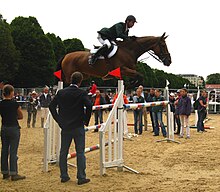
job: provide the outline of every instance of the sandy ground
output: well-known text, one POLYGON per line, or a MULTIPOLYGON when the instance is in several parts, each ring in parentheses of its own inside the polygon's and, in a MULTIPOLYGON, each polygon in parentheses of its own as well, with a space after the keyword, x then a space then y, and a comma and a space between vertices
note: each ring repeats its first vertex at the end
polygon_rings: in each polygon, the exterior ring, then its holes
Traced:
MULTIPOLYGON (((141 192, 145 191, 156 192, 165 191, 174 192, 178 191, 183 192, 187 191, 196 192, 211 191, 216 192, 220 191, 220 139, 219 125, 220 115, 209 115, 210 120, 205 124, 216 127, 204 133, 197 133, 195 129, 191 129, 191 139, 179 139, 176 135, 175 139, 181 142, 181 144, 162 142, 155 142, 164 138, 161 136, 154 138, 151 132, 151 127, 140 136, 135 138, 131 141, 127 140, 124 141, 124 159, 126 165, 136 170, 140 171, 140 174, 135 174, 128 171, 118 172, 114 169, 107 169, 107 173, 104 177, 99 175, 99 151, 94 151, 86 154, 87 160, 87 175, 91 182, 83 186, 76 185, 76 169, 69 166, 70 181, 64 184, 60 182, 59 173, 59 168, 55 165, 49 165, 49 173, 42 173, 43 144, 43 130, 40 126, 40 110, 38 114, 37 128, 26 128, 26 122, 27 114, 24 110, 24 119, 19 123, 22 127, 21 132, 21 139, 19 149, 19 173, 27 176, 26 180, 14 182, 0 179, 0 191, 29 191, 73 191, 82 192, 86 191, 95 192, 109 192, 118 191, 127 192, 131 191, 136 192, 141 192)), ((90 146, 98 143, 98 133, 89 132, 86 138, 86 146, 90 146)), ((128 118, 129 123, 133 123, 133 115, 130 111, 128 118)), ((191 124, 194 124, 194 113, 190 118, 191 124)), ((129 127, 129 132, 133 133, 133 127, 129 127)), ((75 158, 69 161, 75 164, 75 158)), ((72 151, 74 151, 74 145, 72 145, 72 151)), ((92 117, 91 126, 94 122, 92 117)), ((106 120, 107 114, 104 115, 106 120)))

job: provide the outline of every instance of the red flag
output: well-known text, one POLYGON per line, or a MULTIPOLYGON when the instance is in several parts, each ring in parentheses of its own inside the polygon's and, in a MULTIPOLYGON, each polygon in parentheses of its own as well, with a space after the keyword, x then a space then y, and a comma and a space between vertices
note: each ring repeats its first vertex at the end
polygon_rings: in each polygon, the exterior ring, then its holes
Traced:
POLYGON ((120 67, 114 70, 109 72, 108 74, 119 78, 121 79, 121 74, 120 67))
POLYGON ((57 70, 59 71, 54 72, 54 75, 59 79, 61 80, 59 81, 62 81, 61 76, 61 70, 57 70))

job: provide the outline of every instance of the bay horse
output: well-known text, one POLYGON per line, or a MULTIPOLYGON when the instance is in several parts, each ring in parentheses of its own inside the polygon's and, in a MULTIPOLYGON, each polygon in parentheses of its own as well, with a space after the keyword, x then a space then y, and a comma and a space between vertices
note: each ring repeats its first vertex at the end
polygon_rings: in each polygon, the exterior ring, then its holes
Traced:
POLYGON ((101 78, 104 80, 106 80, 114 77, 108 74, 108 72, 120 67, 122 76, 126 76, 131 77, 137 80, 135 83, 143 79, 141 74, 138 72, 136 70, 137 59, 144 53, 150 50, 154 52, 153 56, 163 63, 164 65, 169 66, 171 63, 171 57, 166 44, 165 40, 167 37, 165 33, 161 36, 157 37, 153 36, 135 37, 129 40, 121 41, 116 42, 118 49, 115 55, 108 59, 101 59, 97 60, 93 67, 89 66, 88 59, 91 53, 87 51, 78 51, 67 54, 60 60, 57 66, 57 70, 62 70, 62 79, 65 84, 70 84, 70 78, 72 73, 78 71, 82 73, 84 80, 92 76, 101 78))

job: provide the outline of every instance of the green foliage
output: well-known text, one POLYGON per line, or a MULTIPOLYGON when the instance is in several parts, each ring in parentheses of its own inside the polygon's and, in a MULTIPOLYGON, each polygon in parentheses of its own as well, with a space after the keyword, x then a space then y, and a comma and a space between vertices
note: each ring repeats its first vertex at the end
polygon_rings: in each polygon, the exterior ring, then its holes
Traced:
POLYGON ((83 51, 85 50, 84 46, 81 41, 82 40, 76 39, 78 38, 74 38, 72 39, 67 39, 62 42, 64 43, 66 50, 66 54, 71 52, 78 51, 83 51))
POLYGON ((5 80, 9 82, 13 81, 14 78, 18 70, 19 53, 16 49, 15 44, 14 46, 12 35, 11 37, 11 32, 10 25, 3 19, 1 15, 0 16, 0 74, 1 80, 5 80))
POLYGON ((17 75, 16 79, 20 81, 14 81, 15 86, 26 87, 33 87, 38 86, 51 85, 54 79, 53 74, 54 69, 56 64, 55 63, 55 57, 51 41, 47 37, 44 33, 36 19, 37 18, 31 17, 27 18, 21 17, 17 17, 12 21, 11 25, 12 31, 12 35, 14 39, 14 43, 21 54, 21 61, 19 67, 19 72, 17 75))
POLYGON ((64 55, 65 55, 66 51, 65 45, 64 44, 60 37, 55 35, 56 34, 47 33, 46 35, 50 40, 52 44, 54 53, 55 55, 55 59, 57 63, 64 55))
POLYGON ((215 74, 211 74, 207 76, 207 80, 206 83, 209 84, 220 84, 220 73, 213 73, 215 74))

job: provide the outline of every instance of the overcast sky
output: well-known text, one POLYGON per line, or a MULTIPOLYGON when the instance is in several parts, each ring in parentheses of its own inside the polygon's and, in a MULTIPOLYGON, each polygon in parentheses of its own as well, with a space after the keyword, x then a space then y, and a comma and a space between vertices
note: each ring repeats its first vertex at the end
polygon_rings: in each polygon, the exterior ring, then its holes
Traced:
MULTIPOLYGON (((0 0, 0 14, 10 23, 16 16, 23 16, 25 17, 32 16, 36 17, 45 33, 49 32, 55 34, 63 39, 72 38, 79 38, 87 48, 92 48, 93 44, 100 44, 97 40, 97 31, 104 27, 109 27, 118 22, 124 21, 127 15, 133 14, 136 18, 138 22, 130 31, 129 35, 144 36, 161 36, 165 31, 169 36, 166 41, 170 53, 172 58, 172 64, 168 67, 164 66, 160 63, 151 57, 146 60, 147 64, 154 68, 160 69, 175 74, 195 74, 205 77, 212 73, 220 73, 220 62, 219 58, 220 52, 220 29, 219 25, 220 13, 218 0, 136 0, 125 0, 127 1, 111 0, 107 1, 103 0, 63 0, 59 1, 55 0, 39 0, 35 1, 29 0, 0 0)), ((149 57, 146 53, 142 58, 149 57)))

